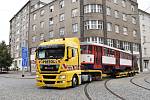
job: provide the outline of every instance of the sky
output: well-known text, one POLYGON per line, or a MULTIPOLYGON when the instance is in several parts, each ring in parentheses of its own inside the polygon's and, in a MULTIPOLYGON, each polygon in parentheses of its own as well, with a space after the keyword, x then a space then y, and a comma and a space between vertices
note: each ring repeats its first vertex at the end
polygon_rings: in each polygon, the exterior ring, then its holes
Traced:
MULTIPOLYGON (((25 5, 28 0, 2 0, 0 4, 0 42, 4 40, 6 43, 7 44, 9 44, 9 34, 10 30, 9 26, 10 26, 9 22, 12 17, 25 5)), ((145 10, 150 13, 150 0, 137 0, 139 4, 139 8, 145 11, 145 10)))

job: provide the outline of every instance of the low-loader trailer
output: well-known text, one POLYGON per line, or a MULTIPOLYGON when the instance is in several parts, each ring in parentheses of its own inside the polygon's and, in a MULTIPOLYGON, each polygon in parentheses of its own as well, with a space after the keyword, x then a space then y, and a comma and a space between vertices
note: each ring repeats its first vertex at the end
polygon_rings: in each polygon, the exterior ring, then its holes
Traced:
POLYGON ((127 76, 131 76, 135 73, 136 65, 136 59, 134 59, 133 55, 127 52, 111 47, 101 44, 86 42, 80 43, 79 39, 77 38, 63 38, 61 39, 55 39, 45 42, 41 43, 37 48, 36 53, 36 81, 37 79, 36 85, 40 87, 56 87, 60 88, 71 87, 69 86, 74 87, 81 84, 85 82, 90 82, 94 80, 101 80, 103 74, 114 76, 118 76, 122 73, 126 73, 127 76))

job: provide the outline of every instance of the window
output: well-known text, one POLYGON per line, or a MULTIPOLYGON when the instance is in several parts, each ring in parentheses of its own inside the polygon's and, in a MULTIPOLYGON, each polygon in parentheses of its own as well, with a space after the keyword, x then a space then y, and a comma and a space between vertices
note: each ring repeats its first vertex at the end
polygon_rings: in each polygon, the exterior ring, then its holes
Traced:
POLYGON ((60 1, 59 6, 60 4, 60 8, 63 8, 64 6, 64 0, 60 1))
POLYGON ((92 20, 91 23, 91 29, 97 29, 97 21, 96 20, 92 20))
POLYGON ((72 3, 79 1, 77 0, 72 0, 72 3))
POLYGON ((115 25, 115 32, 118 33, 119 33, 119 25, 115 25))
POLYGON ((133 5, 131 5, 131 11, 134 12, 135 10, 135 6, 133 5))
POLYGON ((90 5, 85 5, 84 8, 84 13, 97 13, 95 12, 99 13, 102 13, 103 12, 102 7, 102 5, 98 4, 94 4, 90 5))
POLYGON ((20 25, 19 21, 17 24, 17 27, 21 26, 20 25))
POLYGON ((51 31, 49 33, 49 38, 53 38, 54 37, 54 33, 55 32, 51 31))
POLYGON ((123 13, 122 16, 124 21, 127 21, 127 15, 123 13))
POLYGON ((135 24, 136 24, 136 18, 134 17, 132 17, 132 23, 135 24))
POLYGON ((25 30, 26 28, 26 26, 24 24, 22 27, 22 30, 25 30))
POLYGON ((115 13, 115 18, 119 18, 119 11, 116 10, 115 13))
POLYGON ((40 22, 40 27, 43 28, 44 28, 44 21, 40 22))
POLYGON ((59 19, 60 21, 64 21, 64 14, 60 14, 60 18, 59 19))
POLYGON ((133 43, 133 51, 135 51, 139 52, 139 45, 135 43, 133 43))
POLYGON ((118 39, 116 42, 116 47, 120 49, 120 41, 118 39))
POLYGON ((72 29, 73 33, 77 33, 78 31, 78 24, 77 23, 72 25, 72 29))
POLYGON ((145 44, 146 40, 146 36, 143 36, 143 41, 145 44))
POLYGON ((124 0, 122 0, 122 6, 125 7, 126 7, 126 1, 124 0))
POLYGON ((78 9, 73 9, 72 12, 72 17, 76 17, 78 12, 78 9))
POLYGON ((112 31, 112 23, 107 23, 107 31, 112 31))
POLYGON ((96 12, 96 6, 98 5, 93 5, 95 4, 91 5, 91 12, 96 12))
POLYGON ((111 8, 109 7, 106 8, 106 13, 107 15, 111 15, 111 8))
POLYGON ((51 13, 52 12, 54 11, 54 6, 53 5, 49 7, 51 13))
POLYGON ((92 29, 101 29, 102 31, 103 27, 103 22, 99 20, 88 20, 90 21, 85 21, 84 25, 85 23, 84 27, 85 25, 85 30, 92 29))
POLYGON ((144 14, 140 15, 142 16, 142 20, 146 19, 145 18, 145 15, 144 14))
POLYGON ((135 29, 133 32, 133 37, 136 37, 137 35, 137 31, 135 29))
POLYGON ((40 36, 40 40, 44 40, 44 33, 41 33, 40 36))
POLYGON ((36 29, 36 25, 33 25, 32 28, 33 31, 37 30, 36 29))
POLYGON ((38 4, 35 4, 34 7, 35 9, 38 8, 38 4))
POLYGON ((114 3, 117 4, 118 2, 118 0, 114 0, 114 3))
POLYGON ((142 27, 144 31, 145 29, 145 25, 143 23, 142 27))
POLYGON ((128 35, 127 31, 128 31, 126 27, 123 27, 123 33, 124 35, 128 35))
POLYGON ((33 14, 33 20, 37 19, 36 18, 36 14, 33 14))
POLYGON ((147 55, 147 48, 144 48, 144 55, 147 55))
POLYGON ((123 42, 123 46, 124 50, 130 51, 128 50, 130 50, 130 46, 129 42, 123 42))
POLYGON ((64 28, 60 28, 59 31, 60 36, 64 36, 65 32, 64 34, 64 28))
POLYGON ((32 38, 32 42, 36 42, 36 36, 33 36, 32 38))
POLYGON ((53 18, 49 18, 49 25, 52 25, 53 23, 53 18))
POLYGON ((104 30, 103 29, 103 22, 99 20, 98 21, 98 29, 104 30))
POLYGON ((43 16, 45 12, 45 10, 41 10, 40 13, 41 16, 43 16))
POLYGON ((107 45, 113 47, 113 40, 109 39, 107 39, 107 45))

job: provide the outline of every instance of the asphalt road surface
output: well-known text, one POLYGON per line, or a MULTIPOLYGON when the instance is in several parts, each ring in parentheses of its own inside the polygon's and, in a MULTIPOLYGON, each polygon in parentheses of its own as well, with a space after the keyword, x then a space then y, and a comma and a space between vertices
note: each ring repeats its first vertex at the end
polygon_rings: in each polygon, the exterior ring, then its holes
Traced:
POLYGON ((102 81, 96 81, 89 83, 83 84, 77 87, 73 88, 62 89, 52 88, 39 88, 35 86, 36 81, 35 80, 35 79, 30 76, 26 78, 20 78, 20 75, 14 74, 16 75, 10 74, 0 74, 0 100, 150 100, 150 73, 142 73, 133 77, 129 77, 113 79, 105 79, 102 81))

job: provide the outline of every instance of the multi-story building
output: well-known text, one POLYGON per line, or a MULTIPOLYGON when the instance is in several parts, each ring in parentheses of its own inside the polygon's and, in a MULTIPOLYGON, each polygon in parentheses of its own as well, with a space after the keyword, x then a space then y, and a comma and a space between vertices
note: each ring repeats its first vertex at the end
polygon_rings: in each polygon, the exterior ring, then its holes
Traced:
POLYGON ((150 70, 150 51, 149 53, 150 49, 150 39, 149 41, 150 35, 150 14, 144 11, 140 10, 139 11, 140 25, 141 40, 142 52, 142 57, 143 71, 147 71, 150 70))
POLYGON ((29 43, 29 47, 31 51, 31 58, 34 58, 33 53, 38 44, 44 41, 44 40, 48 40, 53 38, 68 37, 79 37, 82 41, 95 42, 104 44, 104 43, 110 46, 120 48, 138 55, 140 55, 139 50, 140 52, 140 31, 139 24, 138 7, 137 0, 53 0, 53 1, 47 4, 39 9, 32 11, 30 17, 31 21, 30 22, 30 30, 29 43))
POLYGON ((11 53, 12 58, 14 58, 14 63, 12 65, 13 68, 17 68, 17 67, 21 69, 22 69, 22 47, 24 47, 28 48, 29 44, 28 46, 29 31, 30 21, 30 17, 31 7, 33 10, 33 6, 30 5, 33 4, 37 4, 37 10, 38 8, 39 7, 41 7, 46 4, 42 2, 41 2, 38 0, 32 0, 32 2, 28 1, 13 17, 10 21, 10 30, 9 41, 11 53), (38 5, 39 3, 39 6, 38 5))
POLYGON ((20 66, 22 65, 21 62, 21 55, 22 55, 21 51, 21 47, 28 47, 28 41, 29 25, 29 3, 31 2, 27 2, 14 16, 10 21, 10 34, 9 38, 10 40, 9 42, 11 51, 11 55, 14 59, 14 62, 12 66, 15 67, 23 68, 20 66))
MULTIPOLYGON (((29 28, 28 35, 28 45, 30 53, 29 53, 31 68, 35 69, 34 58, 34 52, 37 46, 38 45, 45 40, 54 39, 52 38, 69 37, 78 37, 82 41, 94 42, 104 44, 121 49, 123 49, 132 53, 139 55, 140 47, 140 35, 139 24, 138 7, 137 0, 45 0, 45 2, 41 2, 41 0, 31 0, 29 4, 30 4, 29 9, 29 23, 28 30, 29 28)), ((16 45, 16 40, 17 39, 11 38, 17 34, 11 34, 13 33, 17 33, 17 28, 12 28, 13 27, 17 27, 12 23, 15 19, 15 24, 16 22, 16 16, 21 12, 19 11, 10 22, 11 23, 11 30, 10 38, 12 39, 10 43, 11 45, 12 55, 14 55, 16 51, 17 47, 13 46, 16 45)), ((22 33, 18 35, 23 37, 22 33)), ((18 40, 21 41, 23 40, 18 40)), ((18 42, 21 43, 23 42, 18 42)))

